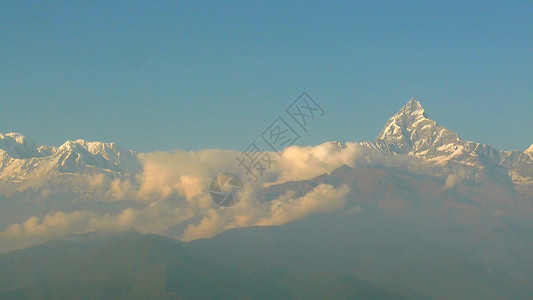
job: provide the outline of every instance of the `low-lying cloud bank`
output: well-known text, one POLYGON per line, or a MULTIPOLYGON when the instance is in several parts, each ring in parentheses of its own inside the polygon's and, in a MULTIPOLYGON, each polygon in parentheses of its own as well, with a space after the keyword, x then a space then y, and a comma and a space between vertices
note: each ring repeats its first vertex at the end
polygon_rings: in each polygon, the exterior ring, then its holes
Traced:
MULTIPOLYGON (((68 234, 100 230, 134 228, 141 232, 169 235, 186 241, 213 236, 225 230, 238 227, 280 225, 315 214, 331 212, 344 208, 350 188, 346 185, 336 186, 321 184, 305 195, 287 194, 266 203, 260 203, 256 198, 256 191, 266 186, 287 181, 310 179, 344 165, 354 166, 357 160, 364 152, 357 143, 349 143, 343 149, 329 142, 313 147, 290 146, 281 155, 269 153, 274 162, 257 180, 238 165, 236 158, 241 152, 215 149, 196 151, 152 152, 138 155, 144 170, 134 178, 112 178, 102 174, 79 176, 75 183, 85 186, 94 198, 109 202, 131 203, 131 207, 126 208, 117 213, 98 213, 90 209, 66 212, 57 209, 52 205, 48 208, 50 212, 41 218, 35 216, 9 226, 0 232, 0 252, 26 247, 68 234), (212 203, 208 191, 211 180, 220 172, 231 172, 239 175, 245 185, 245 192, 239 205, 228 208, 219 208, 212 203)), ((54 186, 40 182, 39 190, 46 191, 46 197, 54 198, 54 186)))
POLYGON ((60 211, 51 213, 42 218, 32 217, 21 223, 11 225, 5 230, 0 233, 1 251, 11 250, 25 247, 72 233, 80 233, 98 230, 121 230, 129 228, 135 228, 141 232, 168 235, 169 230, 187 221, 195 221, 187 226, 182 233, 174 236, 185 241, 210 237, 228 229, 252 226, 259 226, 280 225, 315 214, 337 211, 346 205, 346 197, 350 190, 347 185, 336 186, 321 184, 302 197, 297 197, 293 195, 285 195, 271 202, 263 203, 256 202, 249 196, 236 206, 224 209, 215 207, 201 209, 202 205, 187 205, 187 200, 179 204, 173 201, 167 201, 153 202, 141 209, 128 208, 117 214, 100 214, 90 211, 77 211, 68 213, 60 211))

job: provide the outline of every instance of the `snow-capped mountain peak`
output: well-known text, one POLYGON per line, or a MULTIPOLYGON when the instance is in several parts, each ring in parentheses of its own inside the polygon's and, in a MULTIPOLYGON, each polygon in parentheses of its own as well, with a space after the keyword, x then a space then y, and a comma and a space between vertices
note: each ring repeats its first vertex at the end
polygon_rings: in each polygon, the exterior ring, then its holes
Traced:
POLYGON ((489 178, 494 181, 511 183, 511 179, 518 186, 533 186, 533 145, 524 152, 516 151, 499 151, 488 145, 474 142, 461 140, 456 133, 439 125, 428 117, 419 101, 412 99, 397 112, 397 113, 388 120, 384 128, 378 136, 375 142, 362 142, 361 145, 372 151, 384 154, 409 155, 420 157, 442 169, 436 172, 443 175, 458 171, 465 174, 466 178, 479 182, 489 178))
POLYGON ((39 157, 40 155, 38 150, 34 142, 28 138, 21 134, 17 133, 0 134, 0 152, 4 152, 10 157, 20 159, 25 159, 33 157, 39 157))
POLYGON ((72 141, 67 141, 58 147, 44 145, 37 148, 32 141, 20 134, 14 133, 0 134, 0 180, 6 180, 16 182, 21 182, 30 177, 41 177, 58 173, 97 174, 102 173, 114 176, 133 175, 140 171, 141 167, 134 151, 122 149, 114 143, 90 142, 80 139, 72 141))
POLYGON ((388 123, 395 121, 396 124, 402 126, 410 126, 427 118, 425 110, 419 101, 411 98, 409 102, 402 107, 394 116, 390 118, 388 123))
POLYGON ((456 133, 452 131, 440 126, 434 121, 428 118, 426 113, 420 102, 413 98, 405 105, 392 117, 387 122, 384 128, 378 136, 376 142, 383 142, 391 146, 391 149, 398 154, 413 154, 424 155, 439 149, 448 152, 458 150, 452 145, 461 141, 456 133))
POLYGON ((76 139, 78 140, 65 142, 59 149, 69 149, 81 154, 85 153, 84 157, 93 157, 92 161, 99 160, 108 164, 108 169, 113 169, 116 167, 128 173, 134 173, 139 170, 139 165, 136 159, 136 153, 131 150, 124 150, 113 142, 107 143, 96 141, 91 142, 81 139, 76 139))
POLYGON ((411 98, 407 104, 403 106, 401 110, 394 116, 398 118, 402 116, 414 116, 417 118, 427 118, 425 111, 420 102, 414 98, 411 98))

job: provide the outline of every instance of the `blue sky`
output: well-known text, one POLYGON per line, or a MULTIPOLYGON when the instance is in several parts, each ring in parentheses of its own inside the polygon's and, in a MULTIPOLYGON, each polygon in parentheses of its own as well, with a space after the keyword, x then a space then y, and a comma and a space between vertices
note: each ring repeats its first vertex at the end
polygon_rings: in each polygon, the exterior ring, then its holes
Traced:
POLYGON ((533 143, 533 1, 448 1, 438 4, 423 1, 279 2, 195 2, 87 1, 2 1, 0 5, 0 132, 21 132, 41 144, 58 145, 68 139, 82 138, 90 140, 113 141, 138 151, 215 148, 242 150, 266 128, 303 91, 307 91, 326 111, 325 117, 313 123, 308 133, 302 135, 301 144, 316 144, 330 140, 350 141, 373 140, 389 117, 412 97, 419 99, 431 118, 459 133, 462 138, 490 144, 499 149, 524 149, 533 143))

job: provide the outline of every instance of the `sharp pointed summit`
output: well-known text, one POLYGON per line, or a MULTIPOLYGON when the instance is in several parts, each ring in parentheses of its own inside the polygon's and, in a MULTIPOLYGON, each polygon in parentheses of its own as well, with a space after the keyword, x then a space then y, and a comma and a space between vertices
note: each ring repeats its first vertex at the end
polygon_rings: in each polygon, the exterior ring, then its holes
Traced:
POLYGON ((406 115, 407 114, 416 115, 420 115, 427 118, 426 114, 425 116, 425 111, 420 102, 414 98, 411 98, 409 102, 397 113, 406 115))
POLYGON ((382 153, 389 153, 397 155, 413 155, 424 159, 428 162, 443 168, 442 174, 446 174, 454 170, 459 170, 466 175, 465 177, 479 182, 489 178, 494 181, 510 183, 511 177, 515 185, 530 186, 533 182, 533 145, 523 152, 517 151, 499 151, 490 146, 470 141, 462 141, 455 132, 439 125, 435 121, 428 118, 426 113, 420 102, 413 98, 393 116, 387 122, 375 142, 364 142, 360 144, 372 150, 382 153))
POLYGON ((440 126, 434 121, 428 118, 426 113, 420 102, 411 97, 411 100, 405 105, 393 116, 388 120, 384 128, 378 136, 376 142, 383 142, 391 146, 392 150, 399 154, 405 154, 409 153, 414 154, 427 150, 437 144, 456 142, 460 140, 456 133, 440 126))
POLYGON ((427 118, 427 116, 425 110, 422 106, 420 102, 414 98, 411 98, 409 102, 402 107, 392 118, 395 119, 400 120, 404 120, 406 121, 410 119, 420 120, 421 119, 427 118))

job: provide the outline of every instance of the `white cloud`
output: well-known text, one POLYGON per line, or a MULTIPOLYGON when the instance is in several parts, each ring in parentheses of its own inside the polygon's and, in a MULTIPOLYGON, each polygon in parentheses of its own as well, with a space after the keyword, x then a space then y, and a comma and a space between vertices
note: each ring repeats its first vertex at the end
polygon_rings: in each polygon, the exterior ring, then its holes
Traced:
MULTIPOLYGON (((285 181, 310 179, 324 173, 328 173, 345 164, 353 166, 356 158, 361 152, 357 144, 349 143, 346 148, 338 148, 328 142, 314 147, 293 146, 286 149, 279 158, 276 153, 270 153, 271 157, 277 160, 264 174, 257 183, 239 167, 236 158, 241 152, 217 149, 194 151, 155 152, 138 155, 144 171, 135 178, 125 179, 115 178, 102 174, 82 176, 72 181, 78 187, 86 186, 91 193, 86 201, 96 200, 119 201, 122 209, 119 213, 105 213, 93 211, 90 205, 84 205, 82 210, 67 212, 54 209, 53 198, 56 191, 54 185, 43 185, 43 181, 38 182, 42 193, 51 199, 47 204, 50 212, 43 217, 32 217, 9 226, 0 233, 0 241, 4 248, 14 249, 31 245, 72 233, 81 233, 89 231, 132 227, 142 232, 149 232, 159 234, 172 234, 176 237, 187 240, 210 236, 231 228, 254 226, 279 225, 314 214, 340 209, 345 204, 345 197, 350 189, 346 186, 336 187, 329 185, 320 185, 305 195, 297 195, 289 193, 271 202, 259 203, 255 196, 257 190, 263 186, 285 181), (231 172, 239 174, 245 185, 245 192, 242 200, 237 206, 225 209, 214 206, 208 191, 211 180, 220 172, 231 172), (186 227, 184 221, 190 223, 186 227)), ((10 186, 9 193, 15 187, 10 186)))
POLYGON ((355 166, 356 159, 364 154, 364 152, 360 145, 356 143, 347 143, 345 148, 339 148, 335 145, 331 143, 324 143, 319 145, 303 147, 299 146, 292 146, 285 149, 282 154, 281 158, 276 166, 279 175, 277 182, 295 181, 300 180, 310 179, 325 173, 330 173, 337 168, 343 165, 355 166))
POLYGON ((346 184, 339 187, 335 187, 331 185, 321 184, 308 193, 300 197, 294 197, 294 193, 289 193, 271 202, 259 204, 249 207, 245 210, 241 209, 233 210, 220 210, 212 209, 208 213, 199 223, 189 225, 183 233, 181 237, 184 241, 210 237, 223 231, 228 229, 241 227, 281 225, 296 220, 301 219, 313 214, 326 213, 336 211, 344 207, 346 203, 346 197, 350 190, 346 184))
POLYGON ((331 185, 321 184, 315 188, 304 196, 295 199, 291 198, 287 200, 283 199, 277 199, 270 204, 269 216, 259 219, 254 225, 264 226, 277 225, 281 225, 291 221, 301 219, 313 214, 333 212, 338 210, 344 207, 346 203, 346 197, 350 191, 350 187, 346 185, 342 185, 337 188, 331 185))
POLYGON ((143 172, 138 178, 140 187, 137 193, 139 198, 153 200, 166 199, 173 195, 178 194, 186 198, 188 202, 193 202, 195 198, 206 192, 211 180, 218 173, 222 171, 229 171, 235 169, 235 157, 238 153, 234 151, 217 150, 185 151, 178 150, 174 152, 156 152, 139 155, 143 168, 143 172))
POLYGON ((142 232, 148 233, 165 234, 167 229, 195 216, 198 213, 186 208, 177 207, 174 203, 167 201, 165 202, 154 202, 141 209, 127 208, 117 214, 105 214, 87 211, 61 212, 63 211, 53 212, 48 214, 42 218, 32 217, 23 222, 11 225, 5 230, 0 233, 0 252, 26 247, 69 234, 75 234, 88 232, 98 230, 121 230, 130 228, 134 228, 142 232))
POLYGON ((314 214, 329 212, 341 209, 345 205, 349 187, 345 185, 338 187, 323 184, 318 186, 310 192, 302 197, 293 197, 289 193, 270 203, 263 203, 253 202, 249 196, 236 206, 226 209, 218 208, 199 209, 188 202, 165 201, 153 202, 141 209, 127 208, 117 214, 100 214, 89 211, 64 212, 60 211, 51 213, 42 218, 32 217, 21 223, 11 225, 5 230, 0 233, 0 252, 26 247, 68 234, 81 233, 97 230, 111 230, 133 228, 141 232, 161 234, 165 235, 171 229, 187 220, 198 219, 197 222, 186 227, 183 232, 174 237, 187 241, 200 238, 209 237, 228 229, 241 227, 256 226, 279 225, 314 214))
POLYGON ((459 171, 448 175, 445 182, 443 189, 446 190, 452 189, 453 188, 458 184, 466 177, 466 173, 463 171, 459 171))

